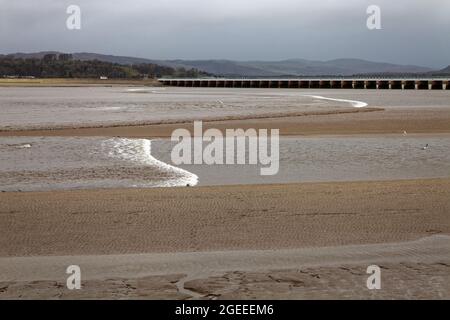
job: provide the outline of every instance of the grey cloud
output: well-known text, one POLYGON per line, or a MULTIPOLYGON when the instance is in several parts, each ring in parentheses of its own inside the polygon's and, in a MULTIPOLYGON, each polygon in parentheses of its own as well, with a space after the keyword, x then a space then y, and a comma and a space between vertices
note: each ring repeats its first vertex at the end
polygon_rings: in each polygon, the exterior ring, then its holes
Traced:
POLYGON ((4 53, 20 51, 58 50, 65 51, 86 51, 166 59, 182 58, 191 59, 224 58, 242 60, 276 60, 288 58, 302 58, 322 60, 344 57, 351 57, 400 63, 440 67, 450 64, 450 18, 450 0, 348 0, 344 1, 336 0, 307 1, 299 0, 111 0, 0 0, 0 51, 4 53), (82 10, 82 31, 70 31, 65 28, 66 8, 71 4, 78 4, 82 10), (370 3, 381 6, 383 30, 369 31, 365 25, 367 16, 365 10, 370 3))

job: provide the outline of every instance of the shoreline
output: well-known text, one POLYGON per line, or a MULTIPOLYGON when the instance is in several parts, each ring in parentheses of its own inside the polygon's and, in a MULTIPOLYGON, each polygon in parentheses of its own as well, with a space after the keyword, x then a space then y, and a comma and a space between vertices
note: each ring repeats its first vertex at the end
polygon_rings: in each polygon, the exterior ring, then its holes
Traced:
POLYGON ((144 80, 126 79, 109 79, 105 80, 86 78, 44 78, 26 79, 14 78, 10 79, 0 78, 0 88, 11 88, 16 87, 29 88, 50 87, 54 88, 75 87, 112 87, 135 86, 160 87, 161 85, 157 80, 153 79, 144 80))
POLYGON ((65 189, 56 189, 37 191, 36 190, 26 191, 22 190, 18 191, 0 191, 0 195, 9 195, 13 194, 18 195, 37 194, 60 193, 94 192, 100 192, 105 193, 112 192, 129 191, 136 192, 150 190, 157 190, 161 191, 167 189, 181 190, 186 188, 193 189, 202 189, 206 190, 210 188, 234 188, 257 187, 292 187, 298 185, 306 186, 311 185, 341 184, 343 185, 355 183, 396 183, 409 182, 450 180, 450 176, 446 177, 403 178, 391 179, 378 179, 366 180, 368 179, 350 180, 310 181, 295 182, 261 183, 235 184, 205 185, 200 184, 187 186, 183 185, 179 186, 168 186, 146 187, 96 187, 65 189))

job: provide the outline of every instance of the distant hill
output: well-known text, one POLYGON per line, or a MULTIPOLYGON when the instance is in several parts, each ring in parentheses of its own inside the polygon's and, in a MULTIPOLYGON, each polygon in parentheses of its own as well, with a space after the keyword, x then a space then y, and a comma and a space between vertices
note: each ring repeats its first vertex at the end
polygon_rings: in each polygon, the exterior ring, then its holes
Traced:
POLYGON ((359 59, 338 59, 327 61, 315 61, 300 59, 293 59, 275 62, 247 62, 246 65, 257 67, 276 74, 284 74, 313 76, 314 75, 349 75, 362 74, 391 73, 395 74, 402 73, 421 73, 429 71, 431 70, 428 68, 409 65, 398 65, 386 63, 373 62, 359 59))
POLYGON ((9 55, 0 55, 0 77, 12 77, 63 78, 93 78, 106 77, 116 79, 134 79, 168 77, 188 77, 193 78, 211 76, 210 74, 190 68, 174 68, 149 62, 149 60, 120 57, 118 59, 107 56, 94 57, 89 54, 78 54, 77 58, 70 54, 56 52, 41 52, 37 53, 29 54, 20 53, 9 55))
POLYGON ((430 72, 432 73, 430 74, 437 75, 450 75, 450 65, 445 68, 441 70, 437 71, 430 72))
POLYGON ((227 60, 194 60, 190 61, 184 60, 170 60, 168 61, 160 61, 158 62, 164 65, 173 65, 182 66, 185 68, 195 68, 202 71, 209 70, 208 72, 219 76, 236 76, 240 77, 244 76, 251 77, 255 77, 259 76, 263 77, 272 76, 278 76, 282 74, 247 64, 239 62, 227 60))
MULTIPOLYGON (((293 59, 278 61, 243 61, 221 60, 157 60, 123 56, 106 55, 100 54, 82 52, 84 53, 73 53, 73 58, 80 60, 97 60, 125 65, 149 63, 175 68, 197 69, 212 74, 220 76, 252 77, 301 76, 336 75, 348 76, 358 74, 399 74, 428 73, 434 71, 430 68, 412 65, 401 65, 363 60, 359 59, 338 59, 326 61, 319 61, 300 59, 293 59)), ((38 53, 15 53, 14 56, 20 58, 34 57, 41 58, 49 52, 40 52, 38 53)))
MULTIPOLYGON (((139 64, 144 63, 152 63, 152 60, 141 58, 108 55, 91 53, 86 53, 82 52, 80 53, 72 53, 73 59, 77 60, 88 61, 97 60, 105 62, 122 64, 123 65, 139 64)), ((42 59, 45 55, 50 54, 59 54, 62 52, 52 51, 41 51, 43 52, 29 53, 15 53, 7 55, 16 58, 20 58, 24 59, 31 58, 42 59)))

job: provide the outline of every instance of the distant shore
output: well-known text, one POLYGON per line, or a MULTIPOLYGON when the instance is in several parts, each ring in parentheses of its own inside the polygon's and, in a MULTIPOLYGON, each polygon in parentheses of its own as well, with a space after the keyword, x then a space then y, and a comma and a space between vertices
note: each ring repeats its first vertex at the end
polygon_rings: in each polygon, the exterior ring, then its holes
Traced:
POLYGON ((5 78, 0 78, 0 87, 78 87, 101 86, 160 86, 160 83, 155 79, 142 80, 128 79, 108 79, 104 80, 98 79, 69 78, 47 78, 43 79, 41 78, 29 79, 13 78, 9 79, 5 78))

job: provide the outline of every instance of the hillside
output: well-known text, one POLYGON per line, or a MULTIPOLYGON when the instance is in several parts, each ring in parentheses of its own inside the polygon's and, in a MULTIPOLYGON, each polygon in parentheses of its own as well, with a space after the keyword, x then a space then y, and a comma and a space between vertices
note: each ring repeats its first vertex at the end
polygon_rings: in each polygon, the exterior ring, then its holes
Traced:
MULTIPOLYGON (((81 52, 81 53, 72 53, 73 59, 85 61, 88 60, 96 60, 124 65, 145 64, 154 64, 167 67, 174 68, 197 69, 204 72, 220 76, 250 77, 303 76, 334 75, 339 75, 346 76, 358 74, 401 74, 424 73, 433 72, 430 68, 412 65, 402 65, 356 59, 338 59, 326 61, 320 61, 300 59, 293 59, 278 61, 243 61, 221 60, 157 60, 123 56, 106 55, 93 53, 81 52)), ((41 58, 46 54, 55 52, 40 52, 38 53, 15 53, 14 56, 20 58, 41 58)), ((444 70, 438 72, 444 72, 444 70)))
POLYGON ((197 77, 210 75, 191 68, 174 68, 167 66, 163 66, 153 63, 142 62, 131 64, 125 62, 124 60, 120 63, 98 59, 85 59, 75 58, 70 54, 54 52, 44 52, 36 54, 28 54, 0 55, 0 76, 9 77, 64 78, 94 78, 105 77, 115 79, 125 79, 154 78, 167 76, 180 77, 197 77))
POLYGON ((450 77, 450 65, 445 68, 441 70, 432 72, 430 72, 434 75, 449 75, 450 77))

